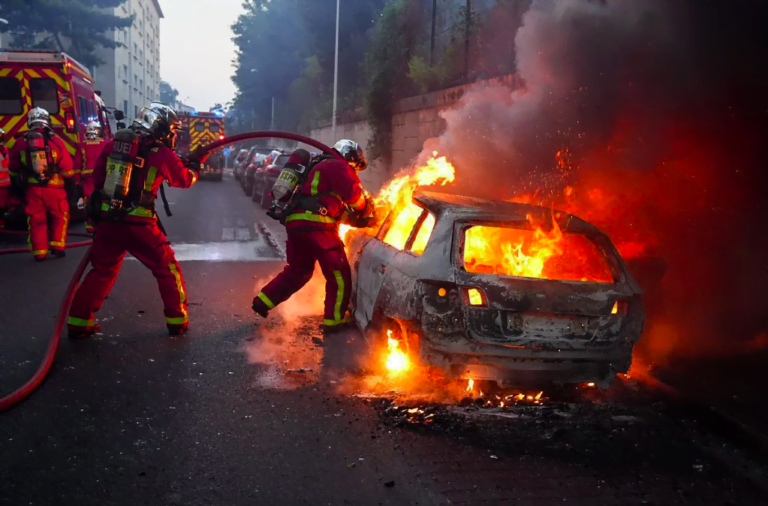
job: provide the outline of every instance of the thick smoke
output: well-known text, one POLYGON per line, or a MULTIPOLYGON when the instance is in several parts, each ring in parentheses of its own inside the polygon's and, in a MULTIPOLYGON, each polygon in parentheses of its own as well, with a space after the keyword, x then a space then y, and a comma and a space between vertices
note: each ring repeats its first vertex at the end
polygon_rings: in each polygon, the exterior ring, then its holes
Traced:
POLYGON ((649 321, 641 348, 651 361, 675 354, 741 352, 766 344, 768 313, 763 309, 768 278, 768 242, 765 235, 767 162, 763 146, 768 138, 768 86, 765 30, 757 20, 768 19, 765 3, 739 0, 705 2, 660 0, 628 1, 534 0, 516 36, 516 64, 525 87, 519 91, 497 88, 468 94, 460 106, 443 114, 448 130, 421 155, 423 159, 435 148, 455 163, 462 191, 489 198, 505 198, 536 193, 537 202, 566 208, 602 227, 627 256, 663 257, 669 266, 661 285, 646 296, 649 321), (574 188, 567 200, 565 187, 574 188))

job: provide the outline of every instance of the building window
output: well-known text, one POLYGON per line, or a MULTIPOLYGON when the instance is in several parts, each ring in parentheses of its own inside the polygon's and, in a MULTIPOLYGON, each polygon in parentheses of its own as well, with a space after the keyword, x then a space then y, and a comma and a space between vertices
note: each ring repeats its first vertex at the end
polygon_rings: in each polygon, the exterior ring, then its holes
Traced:
POLYGON ((122 72, 122 66, 118 66, 118 78, 122 78, 123 77, 122 72))
POLYGON ((134 105, 134 117, 135 119, 138 115, 138 106, 136 105, 134 105))
MULTIPOLYGON (((123 75, 125 80, 127 81, 129 78, 128 67, 127 65, 123 65, 123 75)), ((124 112, 127 114, 127 111, 124 112)))
POLYGON ((134 78, 134 86, 137 86, 138 84, 138 77, 135 73, 134 78))
POLYGON ((138 48, 137 43, 134 42, 134 54, 138 52, 138 48))
POLYGON ((127 116, 128 112, 128 102, 129 101, 125 100, 123 102, 123 111, 126 116, 127 116))

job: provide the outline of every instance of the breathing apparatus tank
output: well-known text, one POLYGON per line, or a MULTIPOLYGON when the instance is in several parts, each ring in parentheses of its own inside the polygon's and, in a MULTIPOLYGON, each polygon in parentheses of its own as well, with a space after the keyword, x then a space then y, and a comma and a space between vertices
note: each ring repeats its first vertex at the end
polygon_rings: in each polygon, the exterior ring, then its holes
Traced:
POLYGON ((49 173, 49 165, 47 144, 44 134, 36 131, 30 131, 26 136, 28 148, 29 164, 30 169, 35 177, 41 181, 47 181, 49 173))
POLYGON ((137 133, 130 129, 123 129, 116 132, 113 143, 112 152, 108 157, 105 183, 103 188, 110 210, 121 209, 129 191, 131 177, 134 166, 139 167, 143 166, 143 159, 137 157, 141 138, 137 133))
POLYGON ((300 182, 306 175, 307 167, 303 165, 286 165, 282 170, 272 188, 271 192, 275 201, 280 202, 289 200, 295 191, 300 182))

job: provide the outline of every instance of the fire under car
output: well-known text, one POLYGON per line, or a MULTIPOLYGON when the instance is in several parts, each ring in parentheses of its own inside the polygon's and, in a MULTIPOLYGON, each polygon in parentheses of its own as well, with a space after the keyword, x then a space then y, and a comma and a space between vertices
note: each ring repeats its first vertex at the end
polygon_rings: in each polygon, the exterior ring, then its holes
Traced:
POLYGON ((350 243, 354 281, 354 319, 374 347, 389 333, 397 336, 411 357, 425 366, 439 369, 445 377, 495 381, 503 385, 591 383, 606 388, 617 373, 625 373, 631 364, 632 351, 643 330, 645 315, 641 299, 642 291, 607 234, 580 218, 548 208, 510 202, 491 201, 431 192, 416 192, 411 203, 389 214, 375 237, 361 236, 350 243))

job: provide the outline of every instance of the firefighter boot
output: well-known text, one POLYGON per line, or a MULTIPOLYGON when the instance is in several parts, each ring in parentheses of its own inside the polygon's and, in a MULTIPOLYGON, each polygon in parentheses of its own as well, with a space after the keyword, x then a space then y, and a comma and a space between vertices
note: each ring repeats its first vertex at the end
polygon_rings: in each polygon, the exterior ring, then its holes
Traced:
POLYGON ((53 247, 50 251, 51 255, 55 257, 60 259, 65 257, 67 255, 66 254, 65 250, 61 249, 53 249, 53 247))
POLYGON ((262 299, 256 296, 253 301, 252 306, 252 310, 263 318, 267 318, 269 309, 270 309, 262 299))
POLYGON ((167 325, 168 331, 170 336, 179 336, 185 334, 189 329, 188 322, 183 324, 175 325, 170 325, 172 324, 167 325))
POLYGON ((82 327, 68 326, 68 337, 73 340, 82 339, 88 338, 97 333, 100 332, 100 326, 97 324, 92 325, 94 326, 82 327))

